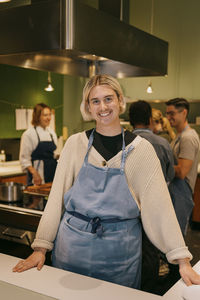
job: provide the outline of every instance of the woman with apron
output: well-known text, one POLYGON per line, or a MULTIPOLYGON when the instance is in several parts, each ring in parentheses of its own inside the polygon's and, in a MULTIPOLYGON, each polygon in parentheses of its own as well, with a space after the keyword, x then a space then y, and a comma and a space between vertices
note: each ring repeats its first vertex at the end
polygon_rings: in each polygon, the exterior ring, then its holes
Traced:
POLYGON ((27 185, 31 185, 34 184, 39 185, 43 183, 52 182, 54 177, 55 171, 57 165, 57 161, 54 157, 54 151, 56 150, 57 138, 56 134, 49 126, 51 119, 51 109, 47 105, 43 103, 38 103, 34 108, 33 112, 32 123, 33 127, 25 131, 22 136, 20 148, 20 162, 23 170, 27 170, 27 185))
POLYGON ((32 247, 35 252, 25 260, 20 262, 13 268, 13 272, 21 272, 35 266, 40 270, 44 264, 46 251, 53 249, 52 262, 55 267, 130 287, 140 288, 141 258, 141 218, 145 231, 149 237, 167 256, 170 262, 179 263, 181 275, 187 283, 200 282, 200 277, 192 270, 189 261, 192 257, 185 244, 177 221, 158 159, 152 146, 144 139, 122 129, 120 123, 119 115, 125 111, 125 103, 120 85, 117 80, 108 75, 96 75, 87 82, 83 92, 83 100, 81 106, 81 111, 85 120, 95 119, 97 128, 84 132, 75 134, 68 139, 62 152, 50 195, 34 241, 32 247), (176 238, 171 240, 168 231, 172 225, 176 238))

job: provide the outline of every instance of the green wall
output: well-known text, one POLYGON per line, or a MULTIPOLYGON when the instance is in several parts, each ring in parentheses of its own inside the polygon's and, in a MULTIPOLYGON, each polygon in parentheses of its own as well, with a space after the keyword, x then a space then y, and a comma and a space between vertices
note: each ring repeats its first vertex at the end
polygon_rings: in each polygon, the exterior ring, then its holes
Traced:
POLYGON ((81 115, 80 110, 80 104, 82 100, 82 94, 83 88, 87 80, 88 79, 80 77, 72 76, 65 76, 64 79, 64 93, 63 106, 64 104, 63 113, 63 126, 66 126, 68 130, 68 135, 74 134, 74 133, 94 127, 94 122, 84 122, 81 115))
POLYGON ((41 102, 45 103, 55 110, 56 120, 56 131, 59 137, 62 133, 62 127, 63 119, 62 121, 63 101, 63 75, 51 73, 52 83, 54 90, 53 92, 48 92, 44 91, 44 88, 47 84, 47 72, 43 72, 15 67, 4 65, 0 65, 0 138, 12 138, 21 137, 22 131, 17 131, 15 128, 15 109, 23 107, 24 108, 33 108, 35 104, 41 102))

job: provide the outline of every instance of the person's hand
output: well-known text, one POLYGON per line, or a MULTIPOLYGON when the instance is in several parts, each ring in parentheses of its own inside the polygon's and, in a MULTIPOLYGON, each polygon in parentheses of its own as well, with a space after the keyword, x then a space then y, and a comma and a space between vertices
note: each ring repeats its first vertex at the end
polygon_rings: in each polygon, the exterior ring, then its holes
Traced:
POLYGON ((41 185, 42 181, 42 180, 38 172, 35 170, 36 171, 32 174, 33 178, 33 181, 34 185, 41 185))
POLYGON ((200 275, 195 272, 192 268, 190 263, 188 259, 180 259, 178 260, 179 266, 179 271, 182 278, 186 285, 189 286, 193 284, 200 285, 200 275))
POLYGON ((30 269, 34 267, 37 267, 38 270, 41 270, 42 266, 43 267, 45 260, 46 249, 42 248, 37 248, 37 250, 35 249, 34 251, 27 259, 19 261, 16 266, 11 270, 14 272, 22 272, 26 270, 30 269))

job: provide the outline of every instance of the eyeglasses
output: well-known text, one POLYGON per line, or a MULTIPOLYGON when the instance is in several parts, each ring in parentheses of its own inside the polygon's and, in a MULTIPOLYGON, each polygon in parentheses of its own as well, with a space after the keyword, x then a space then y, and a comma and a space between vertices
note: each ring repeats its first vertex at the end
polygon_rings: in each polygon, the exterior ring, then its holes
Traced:
POLYGON ((169 111, 165 113, 167 117, 168 116, 171 116, 172 117, 179 113, 180 113, 184 110, 180 110, 176 111, 169 111))

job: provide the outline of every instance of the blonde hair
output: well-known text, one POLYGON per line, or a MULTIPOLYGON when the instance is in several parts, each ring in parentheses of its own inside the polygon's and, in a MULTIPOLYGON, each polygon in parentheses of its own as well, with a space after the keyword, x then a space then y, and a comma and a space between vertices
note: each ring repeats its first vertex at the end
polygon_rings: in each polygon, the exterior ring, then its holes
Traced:
POLYGON ((88 106, 89 102, 89 96, 91 91, 93 87, 100 85, 107 85, 112 88, 115 92, 119 100, 120 110, 120 114, 124 113, 126 108, 126 104, 121 87, 119 83, 116 79, 109 75, 103 74, 105 75, 96 75, 89 79, 89 80, 86 84, 83 90, 83 94, 82 101, 80 106, 80 110, 83 118, 86 121, 91 121, 92 119, 91 112, 90 114, 88 106))
POLYGON ((165 117, 163 115, 161 111, 157 109, 153 108, 152 109, 152 118, 155 123, 160 123, 164 132, 165 130, 169 135, 172 140, 176 137, 176 135, 170 124, 169 120, 165 117))

